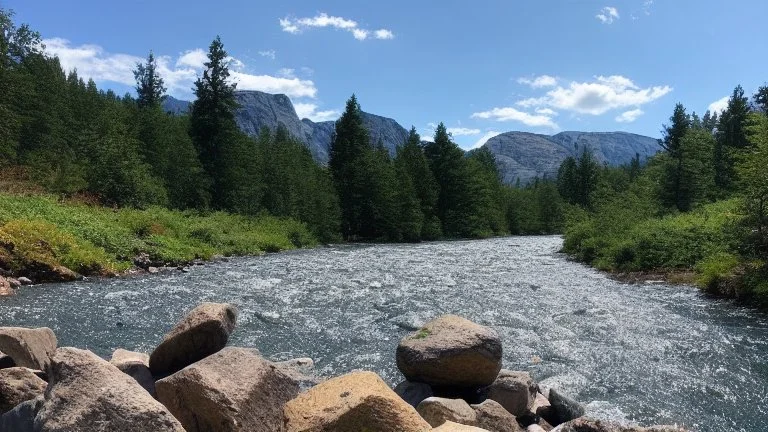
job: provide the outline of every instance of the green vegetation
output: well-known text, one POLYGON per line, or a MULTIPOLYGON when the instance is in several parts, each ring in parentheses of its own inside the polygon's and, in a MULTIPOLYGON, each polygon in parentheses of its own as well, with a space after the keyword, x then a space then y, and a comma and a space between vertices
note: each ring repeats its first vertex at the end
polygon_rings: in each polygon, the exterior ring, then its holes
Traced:
POLYGON ((51 196, 24 196, 0 194, 0 266, 19 272, 30 271, 42 265, 49 267, 61 265, 85 275, 108 275, 131 268, 135 256, 146 252, 152 262, 170 265, 182 264, 197 259, 209 259, 216 255, 253 255, 315 245, 317 240, 304 224, 290 219, 267 216, 254 217, 217 212, 204 214, 194 211, 178 211, 155 207, 144 210, 128 209, 114 209, 71 202, 62 202, 51 196))
POLYGON ((568 159, 561 167, 558 178, 558 188, 567 204, 564 251, 578 259, 604 270, 624 272, 677 272, 694 271, 697 275, 697 283, 708 293, 736 298, 768 307, 768 217, 765 212, 768 199, 768 87, 761 87, 750 103, 739 85, 733 92, 726 110, 719 115, 707 112, 701 119, 694 113, 688 114, 682 104, 677 104, 660 144, 662 151, 641 168, 638 160, 629 165, 616 168, 602 167, 584 160, 591 158, 586 148, 580 160, 568 159), (585 175, 595 181, 583 181, 585 175))

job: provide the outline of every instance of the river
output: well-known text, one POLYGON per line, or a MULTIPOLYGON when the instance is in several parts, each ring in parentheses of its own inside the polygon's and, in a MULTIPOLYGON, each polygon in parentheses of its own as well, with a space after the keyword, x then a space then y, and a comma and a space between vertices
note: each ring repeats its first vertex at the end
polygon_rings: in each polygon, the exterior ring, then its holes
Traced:
POLYGON ((431 318, 444 313, 458 314, 497 330, 504 341, 504 368, 530 371, 537 380, 561 388, 608 418, 651 424, 678 423, 703 432, 768 431, 768 316, 727 302, 706 298, 693 288, 660 284, 630 285, 615 281, 558 253, 563 239, 554 237, 515 237, 476 241, 444 242, 409 245, 350 245, 243 258, 156 275, 44 285, 21 289, 17 296, 0 300, 0 326, 50 326, 58 336, 60 345, 86 348, 108 358, 117 347, 150 352, 167 330, 187 311, 202 301, 231 302, 241 311, 230 345, 255 347, 274 360, 311 356, 321 374, 334 375, 357 369, 374 370, 393 385, 401 380, 393 358, 399 339, 431 318))

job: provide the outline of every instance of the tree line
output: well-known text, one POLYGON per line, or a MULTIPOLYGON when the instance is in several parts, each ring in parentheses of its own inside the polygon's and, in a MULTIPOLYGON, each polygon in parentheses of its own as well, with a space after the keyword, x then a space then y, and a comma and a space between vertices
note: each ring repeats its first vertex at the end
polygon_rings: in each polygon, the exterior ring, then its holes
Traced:
POLYGON ((512 233, 556 233, 562 225, 557 190, 553 182, 543 181, 517 188, 502 185, 493 155, 485 148, 465 153, 455 143, 441 122, 431 142, 423 142, 413 127, 393 158, 380 142, 372 142, 362 122, 360 105, 353 95, 335 128, 328 167, 317 164, 306 147, 282 127, 250 137, 239 130, 234 118, 236 85, 229 80, 228 55, 219 37, 210 44, 204 70, 194 83, 195 99, 186 115, 171 115, 161 109, 166 90, 152 51, 134 70, 136 92, 119 96, 110 90, 100 90, 92 79, 86 80, 75 71, 64 71, 57 57, 46 55, 40 35, 25 25, 15 26, 10 11, 0 10, 0 106, 0 168, 23 182, 28 182, 63 197, 76 197, 108 206, 141 208, 156 206, 197 212, 224 211, 248 215, 270 214, 302 220, 320 240, 413 241, 463 237, 475 238, 512 233))

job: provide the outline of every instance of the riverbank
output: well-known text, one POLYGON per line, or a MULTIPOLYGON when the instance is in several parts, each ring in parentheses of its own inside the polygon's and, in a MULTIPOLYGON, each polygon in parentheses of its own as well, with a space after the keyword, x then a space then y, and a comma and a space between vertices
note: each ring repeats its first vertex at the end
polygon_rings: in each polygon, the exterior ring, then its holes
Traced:
POLYGON ((192 211, 176 211, 163 208, 135 209, 115 209, 71 201, 62 201, 52 196, 40 195, 16 195, 0 193, 0 277, 27 278, 35 283, 70 281, 83 276, 113 276, 129 272, 133 269, 149 269, 185 265, 198 260, 206 261, 218 256, 255 255, 317 245, 317 241, 304 224, 290 219, 267 216, 250 217, 219 212, 204 213, 192 211))

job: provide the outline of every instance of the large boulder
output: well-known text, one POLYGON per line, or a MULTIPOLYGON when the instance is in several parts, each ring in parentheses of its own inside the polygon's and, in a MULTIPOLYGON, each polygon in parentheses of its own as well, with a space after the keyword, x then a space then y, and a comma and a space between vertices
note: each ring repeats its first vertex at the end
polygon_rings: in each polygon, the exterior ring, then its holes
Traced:
POLYGON ((488 430, 473 426, 460 424, 455 422, 447 421, 440 426, 431 430, 434 432, 490 432, 488 430))
POLYGON ((579 418, 563 424, 553 429, 552 432, 686 432, 687 430, 683 428, 675 426, 654 426, 650 427, 630 426, 625 426, 614 422, 599 420, 584 418, 579 418))
POLYGON ((149 368, 154 375, 165 375, 173 373, 220 350, 225 347, 229 337, 235 327, 237 314, 236 310, 231 304, 203 303, 195 308, 174 327, 164 338, 158 347, 152 352, 149 362, 149 368))
POLYGON ((40 396, 37 398, 23 402, 4 414, 0 414, 0 431, 5 432, 35 432, 34 422, 37 414, 44 402, 44 398, 40 396))
POLYGON ((516 417, 509 412, 500 404, 493 400, 489 399, 479 404, 471 406, 475 412, 477 421, 476 425, 491 432, 523 432, 517 421, 516 417))
POLYGON ((394 389, 395 393, 399 395, 402 399, 414 407, 416 407, 424 400, 430 397, 434 396, 433 390, 428 384, 412 382, 406 380, 397 385, 394 389))
POLYGON ((278 362, 273 364, 297 383, 302 391, 312 387, 322 382, 322 379, 317 376, 314 366, 314 361, 310 358, 297 358, 278 362))
POLYGON ((155 387, 155 380, 150 371, 148 366, 149 358, 148 354, 134 352, 121 349, 117 349, 113 354, 110 363, 126 374, 130 376, 135 380, 148 392, 154 397, 156 396, 155 387))
POLYGON ((50 384, 45 393, 45 400, 35 419, 35 430, 40 432, 67 431, 91 432, 104 431, 139 432, 151 431, 166 432, 184 432, 182 426, 164 406, 153 398, 134 380, 109 363, 91 352, 74 348, 59 348, 53 357, 50 369, 50 384))
POLYGON ((258 350, 242 348, 228 347, 157 382, 156 387, 158 399, 180 420, 187 432, 220 431, 224 432, 233 431, 271 432, 283 430, 283 405, 299 394, 299 385, 279 368, 259 355, 258 350))
POLYGON ((421 418, 414 408, 405 402, 377 375, 371 372, 353 372, 324 382, 300 394, 285 405, 284 413, 287 432, 358 432, 362 430, 370 432, 422 432, 431 430, 431 426, 421 418))
POLYGON ((455 315, 444 315, 427 323, 424 327, 402 339, 397 348, 397 366, 408 381, 423 382, 435 387, 464 388, 473 388, 487 386, 493 382, 501 368, 502 346, 500 338, 494 330, 477 324, 455 315))
POLYGON ((451 399, 436 397, 431 397, 422 401, 416 408, 417 412, 433 427, 437 427, 448 421, 468 425, 475 425, 477 420, 475 411, 471 408, 467 402, 461 399, 451 399))
POLYGON ((552 388, 549 392, 549 400, 553 414, 553 418, 558 425, 578 418, 584 416, 585 412, 585 407, 572 398, 552 388))
POLYGON ((40 328, 34 329, 11 327, 0 327, 0 350, 8 356, 12 358, 16 366, 46 371, 50 364, 52 356, 56 350, 57 346, 57 338, 51 329, 47 328, 40 328))
POLYGON ((13 368, 0 369, 0 414, 4 413, 11 410, 20 403, 33 399, 43 394, 48 384, 40 378, 30 369, 21 367, 11 367, 13 368))
POLYGON ((538 390, 536 383, 527 372, 501 370, 492 384, 481 392, 488 398, 500 403, 507 411, 516 416, 525 416, 533 406, 538 390))
POLYGON ((15 289, 11 286, 10 282, 4 277, 0 275, 0 297, 8 296, 12 296, 16 293, 15 289))

